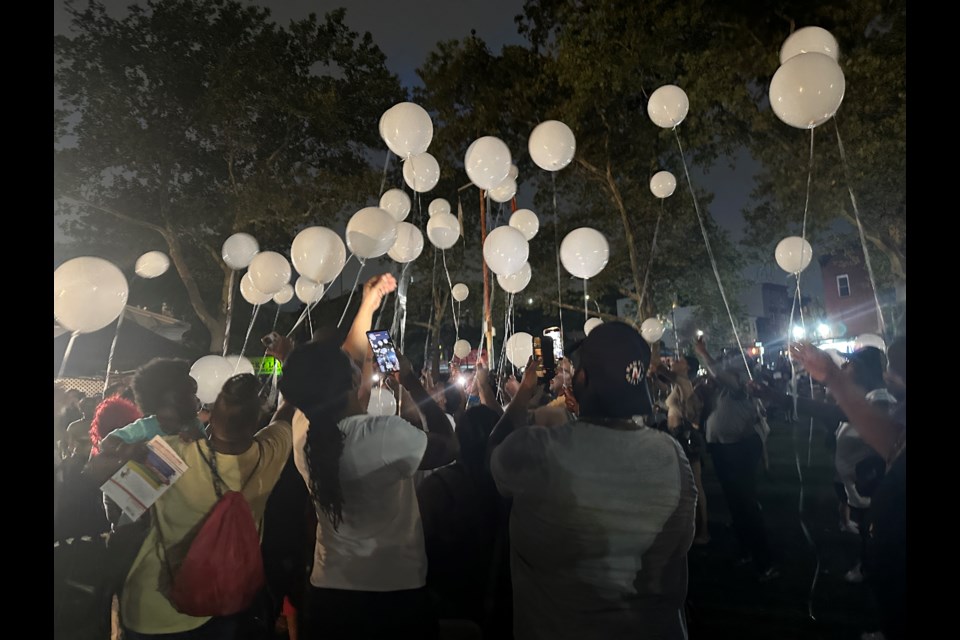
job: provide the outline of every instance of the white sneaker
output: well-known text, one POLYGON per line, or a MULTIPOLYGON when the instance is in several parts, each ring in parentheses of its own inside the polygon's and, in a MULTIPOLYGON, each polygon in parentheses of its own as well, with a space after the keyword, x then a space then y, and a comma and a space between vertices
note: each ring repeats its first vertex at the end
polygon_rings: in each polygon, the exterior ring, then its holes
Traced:
POLYGON ((856 584, 862 583, 864 579, 861 569, 861 565, 858 563, 855 567, 846 573, 844 577, 845 581, 849 583, 856 584))

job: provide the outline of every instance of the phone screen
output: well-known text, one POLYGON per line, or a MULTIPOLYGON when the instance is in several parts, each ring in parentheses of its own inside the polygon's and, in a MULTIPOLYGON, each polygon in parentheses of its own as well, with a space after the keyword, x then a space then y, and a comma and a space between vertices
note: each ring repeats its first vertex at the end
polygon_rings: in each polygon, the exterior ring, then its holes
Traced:
POLYGON ((383 330, 381 331, 368 331, 367 336, 372 349, 374 360, 379 370, 383 373, 389 373, 398 372, 400 368, 396 350, 394 343, 388 331, 383 330))
POLYGON ((551 338, 553 342, 553 347, 554 361, 557 362, 564 358, 564 354, 562 336, 559 327, 553 326, 555 327, 550 327, 543 330, 543 336, 551 338))

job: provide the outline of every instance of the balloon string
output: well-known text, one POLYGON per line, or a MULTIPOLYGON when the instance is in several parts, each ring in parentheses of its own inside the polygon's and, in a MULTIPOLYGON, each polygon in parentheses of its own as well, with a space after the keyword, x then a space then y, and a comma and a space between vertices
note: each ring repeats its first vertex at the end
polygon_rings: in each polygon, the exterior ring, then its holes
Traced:
POLYGON ((704 239, 705 245, 719 289, 724 304, 747 372, 748 377, 752 382, 753 378, 741 341, 720 276, 718 266, 711 247, 705 225, 690 177, 681 142, 676 127, 673 129, 678 146, 688 185, 694 204, 699 224, 704 239))
POLYGON ((638 308, 641 314, 643 314, 643 303, 648 284, 649 277, 653 262, 655 253, 659 227, 664 210, 665 199, 661 199, 661 209, 656 222, 647 268, 644 277, 641 294, 639 299, 638 308))
POLYGON ((459 340, 459 321, 462 316, 461 300, 460 302, 458 299, 457 303, 456 316, 456 320, 455 325, 457 329, 456 332, 456 340, 459 340))
POLYGON ((813 551, 816 563, 812 581, 808 595, 808 615, 811 620, 816 621, 813 609, 813 602, 820 569, 820 559, 817 547, 804 520, 804 495, 803 476, 800 463, 799 455, 796 444, 796 424, 794 424, 793 431, 793 438, 795 458, 795 464, 799 480, 799 491, 798 512, 801 529, 808 544, 813 551))
POLYGON ((848 191, 854 212, 862 248, 875 303, 878 321, 878 325, 882 336, 886 339, 886 329, 881 307, 878 296, 875 278, 870 257, 864 229, 860 218, 859 211, 852 186, 852 182, 843 144, 841 139, 838 125, 834 117, 834 122, 837 138, 840 156, 847 182, 848 191))
POLYGON ((553 191, 552 198, 554 213, 554 234, 556 262, 556 270, 558 290, 558 308, 561 333, 561 341, 565 334, 564 330, 562 300, 560 261, 559 240, 559 224, 557 200, 556 179, 556 172, 551 172, 552 184, 553 191))
MULTIPOLYGON (((355 257, 352 253, 347 258, 335 276, 325 285, 321 294, 316 300, 307 305, 298 320, 288 332, 286 337, 289 337, 309 315, 330 289, 330 286, 336 278, 340 276, 348 263, 355 257)), ((311 318, 311 338, 313 337, 312 322, 311 318)))
POLYGON ((382 196, 385 188, 388 169, 391 153, 389 148, 386 153, 385 161, 381 183, 379 192, 379 196, 382 196))
MULTIPOLYGON (((433 325, 436 319, 437 301, 437 288, 436 284, 437 274, 437 249, 435 245, 433 247, 433 264, 431 288, 432 296, 432 305, 430 311, 430 324, 433 325)), ((430 340, 425 340, 424 347, 424 367, 429 361, 429 356, 430 340)), ((435 326, 431 335, 439 348, 439 326, 435 326)))
POLYGON ((249 339, 259 310, 262 305, 256 304, 258 305, 254 305, 252 314, 251 318, 244 340, 240 354, 241 359, 244 356, 249 339))
POLYGON ((71 335, 64 353, 64 355, 59 372, 57 378, 62 378, 63 377, 66 365, 71 352, 75 341, 80 332, 75 330, 71 335))
MULTIPOLYGON (((314 336, 314 331, 313 326, 312 319, 311 315, 308 312, 306 318, 307 319, 310 338, 312 340, 314 336)), ((309 304, 308 307, 309 309, 309 304)))
POLYGON ((337 328, 340 328, 350 307, 351 302, 359 281, 362 271, 365 266, 365 259, 361 258, 357 258, 360 265, 354 283, 340 319, 337 324, 337 328))
MULTIPOLYGON (((506 299, 507 304, 505 310, 504 333, 505 333, 501 348, 500 364, 498 370, 498 378, 502 380, 504 371, 509 357, 507 349, 510 338, 512 335, 512 327, 510 321, 510 317, 512 305, 513 294, 508 293, 506 299)), ((512 359, 510 359, 511 364, 512 366, 512 359)))
POLYGON ((450 294, 451 313, 452 313, 456 331, 456 335, 459 336, 459 325, 456 312, 456 309, 454 305, 454 299, 452 291, 452 282, 447 265, 445 254, 445 250, 441 249, 443 265, 451 295, 450 294))
POLYGON ((229 341, 231 326, 236 276, 236 271, 232 270, 231 271, 228 288, 225 329, 222 356, 224 357, 228 354, 229 341))
POLYGON ((587 278, 583 278, 584 296, 584 306, 585 322, 589 317, 588 303, 589 297, 587 291, 587 278))
POLYGON ((124 317, 125 307, 124 308, 119 315, 116 328, 115 335, 111 344, 109 353, 103 391, 103 396, 105 397, 109 384, 110 376, 114 354, 119 335, 120 328, 124 317))
POLYGON ((275 331, 278 322, 280 311, 281 309, 279 304, 278 303, 277 308, 273 322, 271 331, 275 331))

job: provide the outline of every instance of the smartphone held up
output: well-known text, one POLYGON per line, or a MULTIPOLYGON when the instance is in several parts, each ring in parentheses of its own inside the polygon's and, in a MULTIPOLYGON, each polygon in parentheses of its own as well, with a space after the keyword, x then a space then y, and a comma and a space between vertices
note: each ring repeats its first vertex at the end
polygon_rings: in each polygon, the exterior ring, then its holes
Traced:
POLYGON ((386 374, 395 373, 400 371, 400 366, 395 345, 388 331, 384 330, 378 331, 367 331, 367 337, 371 347, 375 364, 380 372, 386 374))

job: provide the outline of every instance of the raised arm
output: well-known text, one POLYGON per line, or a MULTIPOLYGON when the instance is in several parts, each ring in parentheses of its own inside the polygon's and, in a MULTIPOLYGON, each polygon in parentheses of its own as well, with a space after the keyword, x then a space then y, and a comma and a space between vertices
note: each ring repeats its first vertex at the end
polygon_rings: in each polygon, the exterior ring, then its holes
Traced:
POLYGON ((481 362, 478 362, 474 382, 481 404, 482 404, 500 413, 504 411, 497 401, 495 393, 490 383, 489 369, 481 362))
POLYGON ((898 453, 903 426, 885 412, 878 409, 870 404, 862 390, 849 377, 842 375, 839 368, 828 355, 808 342, 792 343, 790 347, 791 354, 807 371, 813 378, 827 386, 840 408, 854 425, 863 440, 889 462, 898 453))
MULTIPOLYGON (((370 348, 366 334, 372 327, 374 313, 378 310, 385 296, 397 289, 397 281, 392 274, 386 273, 371 278, 364 284, 361 303, 342 348, 359 365, 365 365, 370 348)), ((365 370, 363 374, 368 375, 369 371, 365 370)))
POLYGON ((397 354, 400 364, 399 381, 407 389, 423 415, 426 422, 427 440, 427 446, 420 464, 419 468, 423 470, 434 469, 453 462, 459 454, 459 444, 452 427, 446 415, 424 388, 419 379, 412 369, 408 360, 404 356, 397 354))
POLYGON ((697 339, 694 345, 695 351, 701 358, 705 367, 711 376, 720 384, 732 390, 737 390, 742 388, 738 377, 730 372, 722 370, 717 371, 717 362, 710 354, 707 349, 704 339, 701 335, 697 339))
POLYGON ((506 408, 505 412, 492 431, 488 443, 488 457, 499 444, 516 429, 526 425, 527 411, 530 403, 536 392, 538 384, 537 370, 538 362, 535 358, 531 357, 526 366, 518 391, 506 408))

